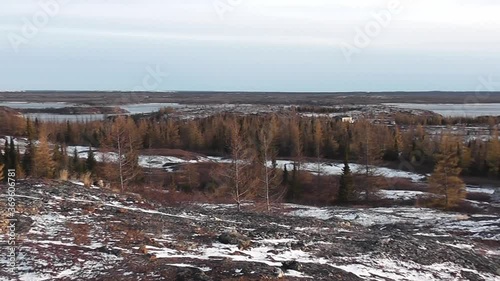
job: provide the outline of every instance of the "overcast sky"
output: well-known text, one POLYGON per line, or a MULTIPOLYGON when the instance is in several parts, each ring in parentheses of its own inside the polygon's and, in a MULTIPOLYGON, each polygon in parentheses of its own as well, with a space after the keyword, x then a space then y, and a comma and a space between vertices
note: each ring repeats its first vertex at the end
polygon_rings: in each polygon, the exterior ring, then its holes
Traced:
POLYGON ((0 90, 50 89, 59 90, 189 90, 279 91, 359 91, 410 90, 475 90, 482 76, 495 76, 500 78, 500 0, 245 0, 1 0, 0 19, 0 90), (48 3, 43 8, 40 3, 48 3))

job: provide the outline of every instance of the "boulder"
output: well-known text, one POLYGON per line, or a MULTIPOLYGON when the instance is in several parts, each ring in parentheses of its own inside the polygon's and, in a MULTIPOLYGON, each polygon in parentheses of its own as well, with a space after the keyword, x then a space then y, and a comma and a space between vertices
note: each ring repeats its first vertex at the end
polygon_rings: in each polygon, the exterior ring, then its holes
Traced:
POLYGON ((297 271, 301 271, 302 267, 302 266, 299 262, 295 261, 285 261, 283 262, 282 263, 282 268, 284 271, 291 270, 297 271))
POLYGON ((278 278, 282 278, 284 277, 284 273, 281 268, 275 268, 275 277, 278 278))
POLYGON ((31 217, 23 215, 16 214, 14 217, 15 221, 15 226, 16 232, 17 234, 21 234, 28 233, 31 228, 31 227, 33 224, 33 220, 31 217))
POLYGON ((500 203, 500 189, 496 189, 496 191, 492 194, 491 198, 493 202, 498 203, 500 203))
POLYGON ((97 251, 102 253, 111 254, 116 256, 120 256, 122 252, 120 249, 113 249, 106 247, 108 246, 103 246, 96 249, 97 251))
POLYGON ((235 231, 231 231, 229 232, 225 232, 220 235, 219 236, 217 240, 221 243, 225 244, 234 245, 238 245, 240 249, 246 249, 250 247, 251 245, 251 239, 246 236, 239 233, 235 231))
POLYGON ((212 279, 203 272, 201 270, 193 268, 185 268, 183 269, 178 269, 176 276, 176 281, 212 281, 212 279))

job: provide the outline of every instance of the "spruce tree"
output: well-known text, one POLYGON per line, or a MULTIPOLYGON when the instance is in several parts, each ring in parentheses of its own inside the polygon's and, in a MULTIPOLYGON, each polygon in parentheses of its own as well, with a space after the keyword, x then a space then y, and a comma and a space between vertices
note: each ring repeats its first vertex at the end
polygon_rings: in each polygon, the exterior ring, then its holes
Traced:
POLYGON ((61 170, 63 169, 62 166, 63 159, 59 144, 56 143, 53 148, 52 155, 52 159, 55 165, 56 174, 61 170))
POLYGON ((35 149, 31 143, 30 141, 27 146, 25 150, 25 152, 22 159, 22 166, 27 176, 30 176, 32 172, 33 160, 33 156, 35 149))
POLYGON ((285 184, 288 184, 288 175, 287 164, 284 164, 283 178, 282 182, 285 184))
POLYGON ((300 172, 298 169, 297 165, 294 164, 293 170, 292 171, 292 175, 289 187, 286 198, 290 201, 294 201, 301 198, 302 192, 302 184, 300 178, 300 172))
POLYGON ((350 202, 351 201, 355 200, 354 187, 354 182, 351 170, 350 169, 348 161, 348 149, 346 146, 345 150, 344 163, 343 172, 340 178, 339 190, 338 197, 338 201, 342 203, 350 202))
POLYGON ((27 176, 31 176, 32 175, 33 165, 33 158, 36 151, 36 148, 33 142, 35 136, 35 132, 32 123, 28 117, 27 121, 26 132, 28 141, 22 160, 22 167, 27 176))
POLYGON ((78 153, 77 149, 75 148, 73 152, 72 163, 71 162, 72 170, 73 172, 79 175, 83 173, 82 165, 81 164, 78 153))
POLYGON ((92 147, 89 146, 89 149, 86 161, 86 165, 87 171, 92 172, 90 173, 95 174, 95 170, 96 168, 97 162, 94 155, 92 148, 92 147))

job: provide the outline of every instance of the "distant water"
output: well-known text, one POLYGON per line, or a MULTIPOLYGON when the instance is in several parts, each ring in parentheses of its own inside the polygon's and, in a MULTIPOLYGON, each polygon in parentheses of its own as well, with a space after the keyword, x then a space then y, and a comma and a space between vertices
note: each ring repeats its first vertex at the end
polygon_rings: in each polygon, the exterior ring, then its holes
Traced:
POLYGON ((0 106, 10 107, 16 109, 34 109, 55 108, 60 108, 74 106, 74 105, 63 102, 41 103, 20 102, 0 102, 0 106))
POLYGON ((41 113, 28 113, 23 116, 28 117, 33 120, 36 119, 45 121, 64 122, 68 121, 72 122, 81 121, 88 121, 103 120, 106 116, 110 116, 112 115, 96 114, 91 114, 69 115, 55 114, 41 113))
POLYGON ((134 104, 119 106, 120 107, 128 111, 132 114, 150 113, 153 112, 158 111, 162 108, 168 107, 175 108, 177 108, 183 106, 177 103, 146 103, 144 104, 134 104))
POLYGON ((500 116, 500 104, 498 103, 483 104, 479 103, 450 104, 426 104, 404 103, 386 103, 385 105, 408 109, 416 109, 433 111, 446 117, 466 117, 489 116, 487 115, 496 116, 500 116))
MULTIPOLYGON (((45 113, 29 113, 23 115, 32 119, 38 118, 40 120, 63 122, 68 121, 88 121, 101 120, 110 115, 100 114, 90 114, 68 115, 45 113)), ((119 107, 128 111, 132 114, 150 113, 153 112, 158 111, 162 108, 169 107, 175 108, 176 107, 181 107, 182 105, 175 103, 147 103, 143 104, 120 105, 119 107)), ((17 109, 34 109, 55 108, 59 108, 77 106, 73 104, 63 103, 38 103, 16 102, 5 102, 0 104, 0 106, 5 106, 17 109)))

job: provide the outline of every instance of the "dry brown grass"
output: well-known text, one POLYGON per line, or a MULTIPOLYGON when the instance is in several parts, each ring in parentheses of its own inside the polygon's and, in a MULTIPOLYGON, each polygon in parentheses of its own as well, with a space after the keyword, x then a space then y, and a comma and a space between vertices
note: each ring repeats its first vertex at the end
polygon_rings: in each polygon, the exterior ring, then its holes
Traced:
POLYGON ((59 180, 66 181, 68 181, 69 177, 69 171, 65 169, 63 171, 62 169, 59 173, 59 180))
POLYGON ((80 245, 89 245, 90 243, 89 232, 90 234, 90 226, 87 224, 68 223, 65 225, 71 230, 74 240, 75 244, 80 245))
POLYGON ((120 243, 127 245, 134 244, 141 244, 145 239, 145 235, 143 231, 142 230, 132 229, 127 229, 125 235, 121 240, 120 243))
POLYGON ((211 200, 206 195, 199 191, 187 192, 178 191, 174 188, 168 189, 168 190, 160 186, 132 186, 128 188, 128 191, 139 195, 143 199, 148 201, 153 202, 159 203, 171 206, 177 206, 187 202, 208 202, 211 200))
POLYGON ((92 173, 88 172, 82 175, 80 180, 84 183, 84 187, 88 187, 87 188, 91 187, 93 182, 92 181, 91 174, 92 173))

